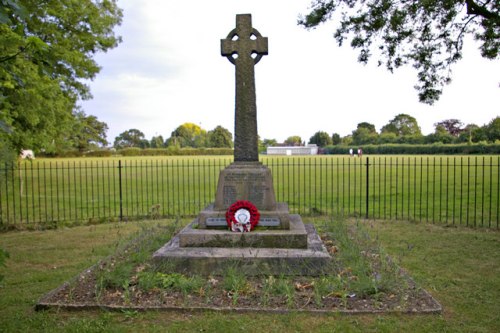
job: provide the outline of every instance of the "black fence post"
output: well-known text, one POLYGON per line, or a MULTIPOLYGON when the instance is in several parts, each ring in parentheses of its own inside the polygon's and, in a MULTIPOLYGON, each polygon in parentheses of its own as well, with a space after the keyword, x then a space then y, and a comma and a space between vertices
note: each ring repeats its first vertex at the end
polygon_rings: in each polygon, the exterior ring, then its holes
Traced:
POLYGON ((369 217, 369 157, 366 157, 366 213, 365 218, 368 219, 369 217))
POLYGON ((119 184, 119 202, 120 212, 119 217, 120 221, 123 221, 123 213, 122 186, 122 169, 121 160, 119 160, 118 163, 119 184))

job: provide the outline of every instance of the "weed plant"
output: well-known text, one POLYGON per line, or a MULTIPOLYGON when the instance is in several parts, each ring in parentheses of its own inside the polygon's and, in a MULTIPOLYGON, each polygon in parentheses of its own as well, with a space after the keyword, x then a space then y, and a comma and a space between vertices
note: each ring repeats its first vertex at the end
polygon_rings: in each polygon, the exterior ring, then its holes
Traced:
POLYGON ((203 288, 205 283, 204 279, 199 276, 194 276, 188 277, 182 274, 176 273, 170 273, 168 274, 160 272, 142 272, 138 274, 138 286, 142 289, 147 291, 158 288, 166 290, 169 290, 181 292, 185 296, 194 292, 199 292, 203 288))
POLYGON ((237 267, 230 267, 226 272, 223 278, 223 289, 227 292, 229 297, 232 299, 233 305, 237 305, 240 295, 247 293, 250 289, 247 278, 242 271, 237 269, 237 267))

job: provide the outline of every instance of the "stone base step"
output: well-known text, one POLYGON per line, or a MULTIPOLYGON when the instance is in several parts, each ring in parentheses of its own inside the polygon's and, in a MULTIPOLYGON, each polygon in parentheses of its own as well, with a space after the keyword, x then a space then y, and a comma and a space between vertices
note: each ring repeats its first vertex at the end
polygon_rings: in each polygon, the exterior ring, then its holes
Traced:
POLYGON ((254 231, 241 233, 229 231, 227 227, 218 229, 204 229, 200 228, 198 219, 196 219, 182 230, 178 235, 180 247, 206 247, 227 248, 242 247, 265 248, 299 248, 306 249, 308 236, 304 224, 299 215, 290 215, 290 229, 284 230, 273 228, 257 227, 254 231))
POLYGON ((213 275, 223 275, 229 268, 234 268, 246 275, 296 275, 315 276, 320 275, 327 271, 331 262, 331 258, 323 244, 313 225, 306 224, 305 229, 307 233, 307 248, 300 249, 296 248, 261 248, 239 247, 224 248, 216 247, 181 247, 179 234, 153 254, 153 260, 158 270, 168 273, 176 272, 186 274, 213 275))

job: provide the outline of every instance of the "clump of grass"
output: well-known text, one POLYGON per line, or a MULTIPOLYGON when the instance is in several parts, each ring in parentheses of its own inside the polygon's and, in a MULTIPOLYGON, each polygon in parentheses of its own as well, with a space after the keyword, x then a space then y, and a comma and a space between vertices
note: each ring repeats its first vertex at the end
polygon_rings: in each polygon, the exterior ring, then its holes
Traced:
POLYGON ((223 282, 222 287, 227 293, 229 297, 231 297, 233 305, 236 305, 240 296, 241 295, 246 293, 250 291, 250 287, 247 279, 243 272, 239 270, 234 267, 230 267, 226 272, 223 277, 223 282))
POLYGON ((181 292, 185 296, 193 292, 199 291, 203 288, 205 283, 204 279, 199 276, 193 276, 189 277, 178 273, 172 273, 168 274, 160 272, 151 272, 146 271, 138 273, 138 287, 144 290, 151 290, 156 288, 181 292))
POLYGON ((96 273, 96 279, 98 283, 96 287, 96 295, 102 294, 101 288, 121 288, 126 292, 138 267, 142 265, 149 260, 152 252, 156 250, 172 237, 178 228, 178 220, 174 224, 162 227, 157 226, 152 228, 143 228, 139 236, 130 243, 118 249, 116 255, 100 263, 99 268, 96 273))
POLYGON ((340 275, 324 276, 316 279, 313 283, 314 303, 315 301, 316 306, 321 307, 323 304, 323 298, 331 296, 342 296, 345 288, 345 282, 340 275))
POLYGON ((370 296, 376 297, 383 292, 390 292, 401 285, 402 281, 398 268, 384 253, 377 242, 370 238, 369 234, 359 222, 355 225, 350 225, 346 223, 344 218, 340 217, 321 227, 325 236, 334 242, 338 251, 335 255, 339 263, 338 267, 341 267, 337 274, 337 279, 325 278, 316 281, 316 293, 315 300, 318 301, 321 294, 334 292, 337 295, 355 295, 362 298, 370 296), (331 290, 335 288, 338 290, 331 290))
POLYGON ((270 276, 265 279, 263 285, 263 302, 267 305, 270 295, 276 296, 280 296, 285 297, 286 303, 288 307, 293 307, 295 299, 295 287, 290 279, 282 275, 278 277, 270 276))

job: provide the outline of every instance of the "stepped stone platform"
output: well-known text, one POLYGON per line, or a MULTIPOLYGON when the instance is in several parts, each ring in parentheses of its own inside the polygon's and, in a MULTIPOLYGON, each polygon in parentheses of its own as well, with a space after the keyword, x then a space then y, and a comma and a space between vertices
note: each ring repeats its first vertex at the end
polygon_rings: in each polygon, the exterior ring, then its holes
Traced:
POLYGON ((302 275, 315 276, 320 275, 328 268, 331 258, 315 229, 313 225, 303 223, 300 216, 291 214, 290 219, 291 230, 257 230, 247 233, 236 233, 225 230, 217 230, 197 229, 197 218, 170 241, 153 254, 153 260, 160 271, 188 274, 213 275, 222 275, 231 267, 235 268, 247 275, 302 275), (252 243, 252 247, 240 245, 252 243), (294 244, 292 248, 289 244, 294 244))

